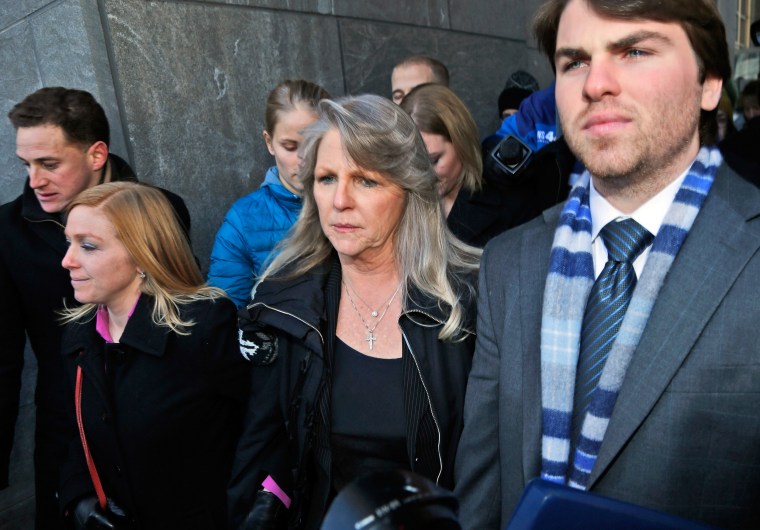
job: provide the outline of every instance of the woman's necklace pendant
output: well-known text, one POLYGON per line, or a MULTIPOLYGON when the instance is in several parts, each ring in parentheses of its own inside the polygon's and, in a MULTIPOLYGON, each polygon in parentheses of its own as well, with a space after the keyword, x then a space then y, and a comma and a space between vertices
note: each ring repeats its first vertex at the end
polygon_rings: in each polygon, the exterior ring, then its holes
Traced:
POLYGON ((373 318, 377 318, 378 314, 378 311, 374 310, 371 311, 371 315, 373 318))
POLYGON ((378 339, 373 334, 373 330, 368 330, 368 334, 366 338, 365 339, 369 344, 369 349, 373 351, 373 346, 374 342, 378 339))

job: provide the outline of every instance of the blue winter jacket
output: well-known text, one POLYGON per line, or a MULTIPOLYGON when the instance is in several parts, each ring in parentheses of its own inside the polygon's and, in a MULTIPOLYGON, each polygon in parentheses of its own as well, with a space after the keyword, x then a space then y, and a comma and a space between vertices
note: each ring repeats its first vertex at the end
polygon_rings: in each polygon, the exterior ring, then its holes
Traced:
POLYGON ((504 119, 500 128, 494 135, 503 138, 510 134, 517 136, 535 152, 558 138, 554 81, 547 88, 533 93, 521 103, 518 112, 504 119))
POLYGON ((210 285, 223 289, 239 308, 248 303, 255 279, 262 270, 262 265, 273 249, 295 222, 302 206, 302 200, 285 188, 280 181, 277 167, 270 167, 264 181, 258 190, 236 201, 227 213, 217 234, 211 254, 208 281, 210 285))

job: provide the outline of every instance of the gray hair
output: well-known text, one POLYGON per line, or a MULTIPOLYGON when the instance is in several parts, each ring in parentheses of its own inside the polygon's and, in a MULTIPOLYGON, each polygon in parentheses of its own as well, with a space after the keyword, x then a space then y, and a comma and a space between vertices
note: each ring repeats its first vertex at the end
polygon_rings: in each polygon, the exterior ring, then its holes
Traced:
POLYGON ((406 205, 395 238, 395 257, 404 288, 411 286, 439 301, 439 306, 451 308, 450 317, 439 334, 441 340, 453 340, 460 337, 465 319, 461 299, 475 296, 473 278, 479 267, 480 251, 460 241, 447 229, 436 186, 437 178, 430 163, 424 143, 412 119, 399 107, 386 98, 373 95, 362 95, 334 100, 322 100, 318 106, 318 120, 305 130, 301 153, 303 164, 299 177, 304 187, 302 211, 289 237, 278 246, 279 252, 261 276, 260 281, 272 276, 289 277, 300 276, 328 260, 334 249, 321 228, 317 206, 313 196, 314 172, 319 145, 325 134, 333 128, 339 132, 346 153, 358 167, 378 172, 405 192, 406 205))

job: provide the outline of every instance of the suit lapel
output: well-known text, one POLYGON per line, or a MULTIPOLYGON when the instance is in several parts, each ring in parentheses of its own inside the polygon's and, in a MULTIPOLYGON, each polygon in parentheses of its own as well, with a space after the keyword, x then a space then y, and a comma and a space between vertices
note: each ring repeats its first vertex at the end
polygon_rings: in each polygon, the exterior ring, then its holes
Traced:
POLYGON ((694 346, 703 330, 747 263, 760 247, 760 231, 748 225, 747 221, 759 214, 760 194, 757 189, 736 177, 723 172, 718 174, 714 185, 688 236, 675 260, 658 296, 640 342, 633 356, 589 482, 589 489, 596 482, 649 414, 694 346))

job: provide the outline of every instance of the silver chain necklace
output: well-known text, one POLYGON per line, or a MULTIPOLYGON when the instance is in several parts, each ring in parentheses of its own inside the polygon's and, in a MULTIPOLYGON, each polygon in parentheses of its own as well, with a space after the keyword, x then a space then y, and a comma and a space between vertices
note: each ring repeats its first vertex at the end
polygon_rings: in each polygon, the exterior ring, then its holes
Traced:
MULTIPOLYGON (((373 350, 374 342, 378 340, 376 336, 373 333, 380 323, 386 314, 396 295, 400 291, 401 283, 386 302, 384 302, 385 308, 373 326, 370 326, 363 317, 361 313, 358 309, 352 296, 346 281, 342 279, 342 282, 345 288, 351 305, 366 329, 368 333, 364 340, 369 343, 369 349, 373 350)), ((371 311, 372 307, 367 306, 371 311)))
POLYGON ((400 282, 398 286, 394 292, 383 302, 378 306, 378 309, 373 309, 356 291, 344 277, 343 281, 347 287, 347 291, 350 289, 353 293, 362 303, 366 307, 370 310, 370 315, 374 318, 378 318, 379 310, 386 304, 386 312, 388 307, 393 300, 400 289, 401 285, 400 282))

